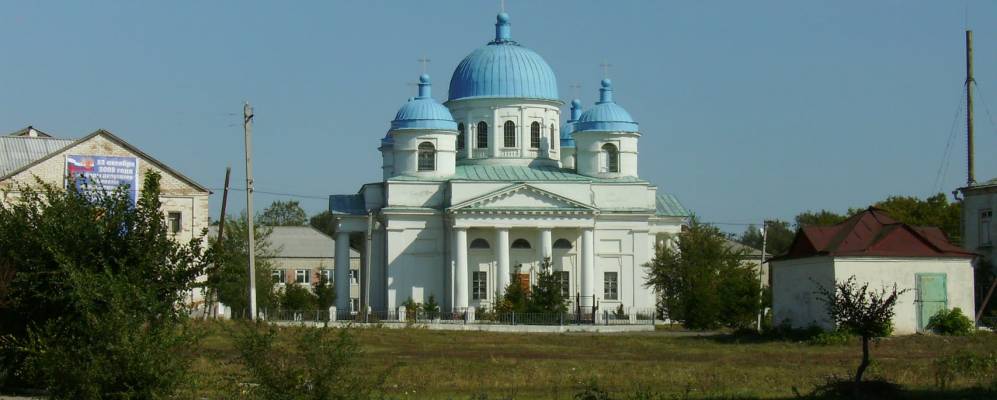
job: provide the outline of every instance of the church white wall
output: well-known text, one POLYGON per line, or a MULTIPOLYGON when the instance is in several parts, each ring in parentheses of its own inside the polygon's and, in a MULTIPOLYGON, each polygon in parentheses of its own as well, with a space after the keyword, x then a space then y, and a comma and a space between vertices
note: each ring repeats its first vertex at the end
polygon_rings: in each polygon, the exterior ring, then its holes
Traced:
POLYGON ((596 280, 595 291, 603 310, 613 311, 620 306, 653 309, 655 302, 653 291, 644 287, 644 264, 650 260, 651 242, 647 237, 648 227, 646 221, 633 220, 627 217, 619 217, 603 214, 597 220, 595 232, 596 280), (607 298, 604 282, 606 272, 616 272, 618 277, 618 299, 607 298))
POLYGON ((408 175, 412 176, 445 178, 453 175, 455 171, 456 155, 456 131, 403 129, 390 132, 394 140, 392 148, 393 156, 393 175, 408 175), (432 143, 435 150, 435 169, 431 171, 418 171, 418 148, 421 143, 432 143))
POLYGON ((444 303, 447 296, 444 279, 448 276, 445 272, 445 244, 442 221, 440 215, 410 216, 388 215, 386 219, 386 303, 388 309, 394 309, 411 297, 414 302, 424 303, 432 293, 440 304, 444 303))
POLYGON ((445 182, 429 182, 417 181, 413 182, 403 181, 391 181, 386 183, 387 191, 387 205, 390 207, 424 207, 439 208, 443 207, 446 201, 445 196, 445 182))
POLYGON ((551 165, 556 165, 559 157, 560 102, 541 100, 517 99, 463 99, 446 103, 456 121, 465 125, 467 141, 464 151, 458 159, 470 163, 492 163, 518 165, 527 165, 537 161, 543 162, 552 161, 551 165), (504 141, 504 123, 511 120, 516 126, 516 144, 506 148, 504 141), (477 124, 482 121, 488 123, 488 149, 478 148, 477 124), (531 126, 534 121, 540 124, 540 147, 535 149, 531 147, 531 126))
POLYGON ((653 199, 648 196, 646 184, 606 184, 594 183, 592 186, 592 196, 595 202, 595 206, 602 209, 636 209, 634 208, 653 210, 656 206, 653 199))
POLYGON ((588 176, 604 178, 633 177, 638 177, 637 161, 638 151, 638 134, 632 133, 610 132, 587 132, 575 132, 573 136, 576 142, 575 157, 576 170, 580 174, 588 176), (619 172, 605 172, 605 160, 601 155, 604 144, 614 144, 619 151, 619 172))
POLYGON ((394 164, 394 157, 393 146, 383 146, 378 149, 381 151, 382 157, 382 179, 386 180, 395 175, 393 166, 394 164))

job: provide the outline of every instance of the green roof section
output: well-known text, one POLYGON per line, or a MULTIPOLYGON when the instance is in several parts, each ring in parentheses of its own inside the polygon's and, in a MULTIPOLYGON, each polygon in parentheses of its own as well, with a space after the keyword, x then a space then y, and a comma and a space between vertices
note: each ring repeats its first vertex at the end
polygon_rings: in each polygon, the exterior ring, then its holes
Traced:
POLYGON ((689 217, 691 214, 679 201, 676 197, 670 194, 658 194, 656 197, 656 216, 679 217, 689 217))
POLYGON ((389 179, 395 181, 489 181, 512 182, 554 182, 558 181, 579 182, 617 183, 647 183, 639 178, 627 177, 614 179, 596 178, 578 174, 572 170, 553 166, 524 166, 502 165, 457 165, 453 178, 426 178, 414 176, 396 176, 389 179))

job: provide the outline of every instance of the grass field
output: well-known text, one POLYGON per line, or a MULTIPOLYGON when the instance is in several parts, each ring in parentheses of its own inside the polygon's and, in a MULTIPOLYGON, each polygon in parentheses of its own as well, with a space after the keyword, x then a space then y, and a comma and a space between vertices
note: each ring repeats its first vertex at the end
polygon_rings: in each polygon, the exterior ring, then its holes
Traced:
MULTIPOLYGON (((622 397, 640 387, 679 398, 794 398, 794 387, 801 393, 808 393, 833 375, 844 376, 851 374, 859 361, 860 347, 856 339, 846 345, 822 346, 727 336, 696 337, 668 331, 622 334, 525 334, 432 331, 420 329, 369 329, 354 329, 354 334, 364 354, 356 367, 376 373, 391 368, 384 390, 390 398, 411 399, 467 399, 471 398, 570 399, 588 380, 595 379, 603 388, 622 397)), ((872 350, 874 363, 867 376, 885 379, 922 394, 916 397, 936 398, 942 395, 935 385, 936 370, 933 360, 962 351, 984 354, 997 351, 997 334, 980 334, 968 337, 912 336, 891 338, 880 341, 872 350)), ((222 381, 241 372, 231 340, 216 323, 208 323, 207 334, 201 342, 195 367, 202 384, 222 381)), ((950 387, 951 398, 974 398, 980 394, 965 389, 993 384, 966 378, 957 380, 950 387)))

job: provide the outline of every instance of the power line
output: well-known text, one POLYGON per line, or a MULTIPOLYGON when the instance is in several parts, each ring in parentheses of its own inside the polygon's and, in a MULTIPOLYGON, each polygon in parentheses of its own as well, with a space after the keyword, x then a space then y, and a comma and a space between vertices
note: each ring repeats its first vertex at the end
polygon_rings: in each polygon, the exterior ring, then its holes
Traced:
POLYGON ((933 192, 937 192, 941 191, 941 187, 950 165, 951 159, 952 144, 956 135, 956 130, 962 114, 964 105, 964 90, 960 90, 960 94, 957 103, 957 108, 953 118, 945 148, 944 148, 940 164, 936 173, 936 177, 933 186, 933 192))
MULTIPOLYGON (((253 192, 256 193, 267 194, 271 195, 305 199, 309 199, 328 200, 330 196, 300 194, 292 193, 279 192, 275 192, 260 190, 254 188, 253 192)), ((235 191, 240 191, 244 192, 247 190, 243 188, 231 188, 228 190, 235 191)), ((208 188, 213 191, 221 190, 223 189, 217 188, 208 188)))

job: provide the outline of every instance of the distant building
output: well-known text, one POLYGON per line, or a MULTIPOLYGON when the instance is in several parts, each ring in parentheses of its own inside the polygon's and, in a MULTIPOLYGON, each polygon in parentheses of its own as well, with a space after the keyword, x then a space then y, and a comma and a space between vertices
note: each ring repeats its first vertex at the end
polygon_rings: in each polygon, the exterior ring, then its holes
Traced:
POLYGON ((914 227, 896 221, 880 209, 870 208, 841 223, 831 226, 810 226, 799 229, 787 255, 771 259, 773 302, 773 323, 779 324, 785 321, 798 328, 816 325, 826 329, 834 328, 824 303, 817 293, 820 287, 832 289, 835 282, 842 282, 855 275, 858 284, 869 283, 870 289, 876 290, 896 284, 898 290, 910 290, 899 297, 893 322, 895 334, 908 334, 924 331, 929 318, 942 309, 961 308, 966 315, 974 315, 974 274, 972 262, 976 254, 962 249, 950 243, 942 231, 936 227, 914 227))
MULTIPOLYGON (((757 271, 761 264, 762 250, 748 246, 733 240, 726 240, 726 246, 733 251, 743 251, 743 255, 741 258, 743 265, 751 267, 757 271)), ((768 286, 770 283, 768 262, 762 265, 761 278, 763 285, 768 286)))
MULTIPOLYGON (((202 232, 208 226, 208 213, 209 189, 189 178, 115 135, 102 129, 78 139, 58 138, 30 126, 5 136, 0 136, 0 202, 7 203, 19 198, 18 184, 37 186, 36 178, 46 183, 64 188, 71 176, 77 177, 76 182, 98 182, 107 189, 120 185, 128 185, 136 199, 146 174, 152 171, 160 173, 162 211, 168 220, 168 230, 178 242, 186 242, 202 232)), ((198 293, 194 293, 191 302, 199 302, 203 297, 198 293)))
MULTIPOLYGON (((335 250, 335 240, 311 226, 274 226, 268 239, 276 256, 270 259, 276 289, 288 285, 298 285, 310 288, 319 281, 320 276, 325 275, 330 282, 334 282, 335 250)), ((360 283, 359 279, 360 253, 351 248, 350 253, 349 289, 350 311, 354 312, 359 309, 360 283)), ((217 236, 217 226, 212 226, 209 231, 213 238, 217 236)))
POLYGON ((995 228, 992 222, 994 209, 997 209, 997 178, 982 183, 958 189, 963 194, 962 207, 962 244, 964 249, 981 255, 981 264, 989 267, 992 271, 996 272, 993 256, 993 240, 995 228))

